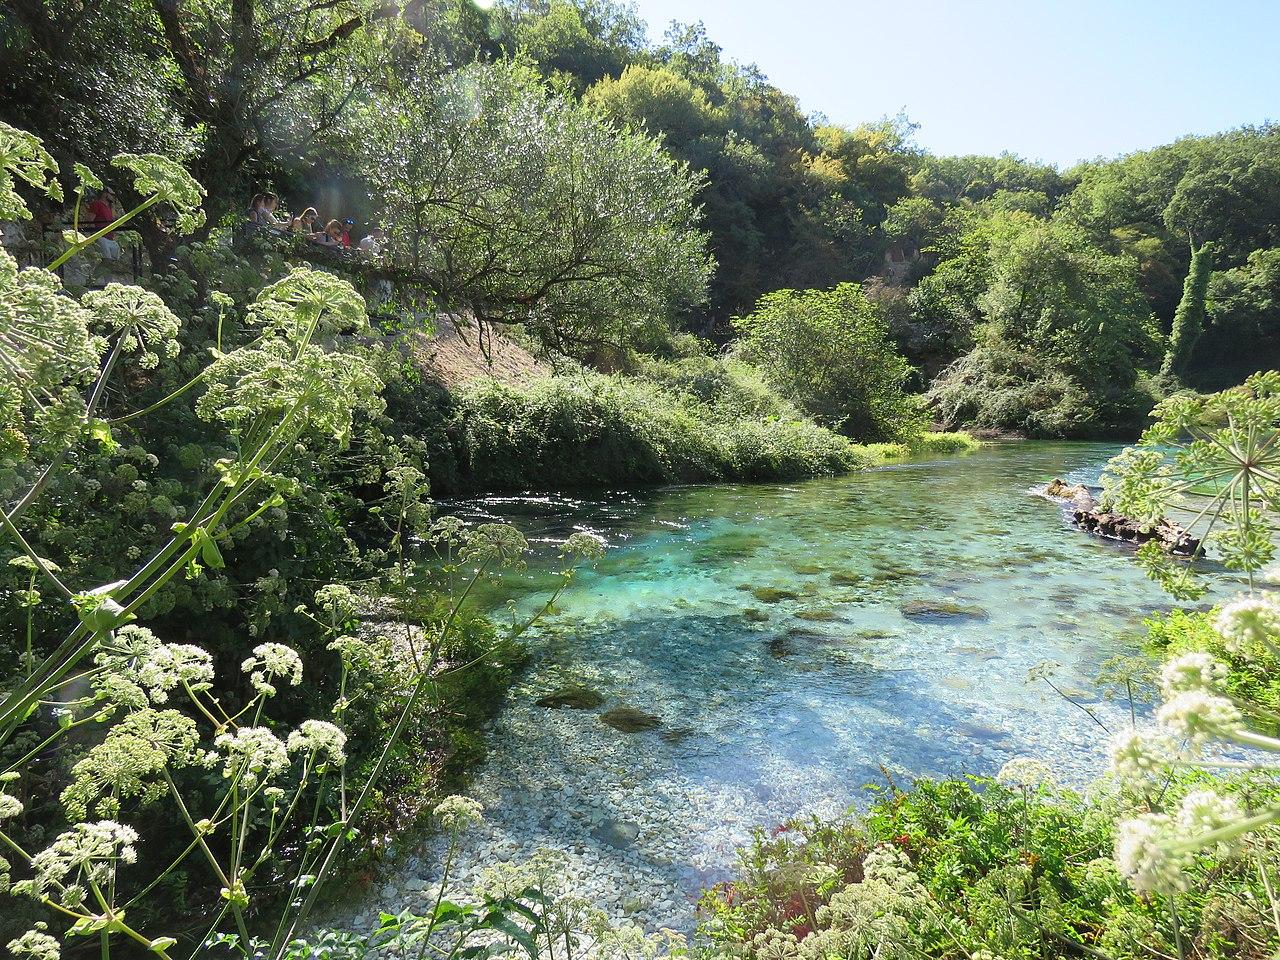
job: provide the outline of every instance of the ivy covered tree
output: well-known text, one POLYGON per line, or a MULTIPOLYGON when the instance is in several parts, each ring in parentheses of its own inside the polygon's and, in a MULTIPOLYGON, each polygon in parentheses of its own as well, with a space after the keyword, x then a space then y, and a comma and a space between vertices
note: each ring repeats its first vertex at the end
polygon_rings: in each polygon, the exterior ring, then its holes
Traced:
POLYGON ((1205 243, 1193 250, 1189 271, 1184 284, 1183 293, 1175 314, 1167 348, 1161 368, 1161 375, 1166 378, 1179 377, 1186 373, 1196 344, 1203 330, 1206 298, 1212 271, 1213 254, 1210 243, 1205 243))

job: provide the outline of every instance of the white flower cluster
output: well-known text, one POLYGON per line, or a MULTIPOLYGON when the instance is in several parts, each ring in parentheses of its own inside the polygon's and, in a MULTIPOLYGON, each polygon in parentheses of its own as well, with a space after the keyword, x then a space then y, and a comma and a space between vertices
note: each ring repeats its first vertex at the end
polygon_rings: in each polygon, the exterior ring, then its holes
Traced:
POLYGON ((1160 677, 1160 686, 1163 697, 1168 701, 1181 693, 1198 691, 1213 692, 1219 691, 1226 677, 1227 671, 1226 666, 1207 653, 1195 652, 1181 655, 1167 662, 1162 669, 1160 677))
POLYGON ((1157 721, 1173 735, 1187 740, 1193 749, 1197 749, 1209 740, 1216 737, 1229 736, 1241 727, 1243 720, 1239 710, 1227 698, 1202 690, 1193 690, 1179 693, 1167 701, 1157 710, 1157 721))
POLYGON ((302 752, 324 754, 328 761, 340 766, 346 761, 345 746, 347 738, 344 732, 332 723, 313 719, 309 719, 302 722, 299 728, 289 735, 286 746, 289 753, 302 752))
POLYGON ((19 937, 8 942, 7 947, 10 956, 16 960, 23 958, 30 960, 59 960, 61 955, 59 942, 53 937, 44 932, 45 925, 41 923, 34 929, 27 931, 19 937))
POLYGON ((1218 837, 1210 844, 1204 839, 1210 834, 1244 820, 1244 812, 1235 798, 1222 796, 1210 790, 1196 790, 1184 796, 1176 816, 1159 813, 1147 813, 1121 823, 1118 829, 1115 854, 1118 868, 1130 881, 1135 890, 1146 893, 1175 893, 1187 890, 1191 884, 1186 873, 1197 851, 1208 851, 1220 857, 1234 856, 1242 850, 1244 833, 1218 837))
POLYGON ((474 799, 458 795, 451 795, 436 805, 433 812, 445 829, 451 831, 462 830, 469 826, 480 823, 483 817, 483 806, 474 799))
POLYGON ((289 762, 286 745, 265 727, 242 727, 231 733, 220 734, 215 740, 215 746, 226 754, 223 772, 224 777, 231 778, 239 775, 244 785, 251 789, 261 782, 273 778, 288 768, 289 762))
POLYGON ((156 703, 166 702, 170 691, 185 683, 194 691, 208 689, 214 677, 213 661, 209 653, 195 645, 166 643, 157 647, 138 669, 138 678, 142 686, 146 688, 152 701, 156 703))
POLYGON ((1270 639, 1280 634, 1280 604, 1268 596, 1241 595, 1222 607, 1215 621, 1215 627, 1223 639, 1228 651, 1243 658, 1253 658, 1272 643, 1270 639))
POLYGON ((1112 738, 1109 748, 1111 771, 1122 780, 1136 780, 1157 774, 1177 753, 1176 743, 1165 734, 1146 734, 1133 729, 1124 729, 1112 738))
POLYGON ((7 793, 0 793, 0 820, 15 818, 21 815, 24 809, 22 802, 15 797, 7 793))
POLYGON ((117 862, 133 865, 137 857, 135 845, 139 837, 133 828, 112 821, 105 820, 94 823, 80 823, 60 834, 49 847, 31 858, 32 878, 13 884, 13 892, 41 899, 57 888, 60 902, 71 907, 84 899, 84 892, 77 882, 83 879, 100 886, 111 880, 117 862))
POLYGON ((170 692, 184 683, 194 691, 208 690, 214 677, 213 660, 206 651, 196 645, 162 643, 150 629, 134 624, 128 624, 118 629, 109 645, 94 658, 100 670, 92 681, 99 695, 110 702, 140 710, 149 703, 166 703, 170 692))
POLYGON ((1015 758, 1005 763, 996 776, 996 780, 1003 785, 1033 789, 1043 785, 1051 785, 1055 782, 1052 772, 1048 766, 1041 761, 1029 758, 1015 758))
POLYGON ((268 696, 274 696, 277 691, 272 681, 278 678, 285 679, 290 685, 297 686, 302 680, 303 664, 301 658, 292 648, 280 643, 263 643, 254 648, 252 657, 246 659, 242 664, 242 670, 250 675, 250 682, 257 691, 268 696))

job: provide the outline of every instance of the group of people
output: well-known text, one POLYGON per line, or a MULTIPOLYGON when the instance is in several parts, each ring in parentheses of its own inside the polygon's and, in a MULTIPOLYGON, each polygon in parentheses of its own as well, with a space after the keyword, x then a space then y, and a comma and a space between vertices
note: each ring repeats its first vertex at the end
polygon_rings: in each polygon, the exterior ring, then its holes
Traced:
MULTIPOLYGON (((350 249, 353 245, 351 232, 356 222, 351 219, 339 220, 331 219, 321 227, 321 219, 315 207, 307 207, 296 217, 283 216, 278 213, 279 199, 275 193, 265 192, 254 196, 248 212, 250 222, 267 229, 304 236, 312 242, 325 246, 350 249)), ((366 235, 354 245, 362 252, 374 256, 381 255, 386 243, 386 235, 380 226, 372 225, 366 235)))

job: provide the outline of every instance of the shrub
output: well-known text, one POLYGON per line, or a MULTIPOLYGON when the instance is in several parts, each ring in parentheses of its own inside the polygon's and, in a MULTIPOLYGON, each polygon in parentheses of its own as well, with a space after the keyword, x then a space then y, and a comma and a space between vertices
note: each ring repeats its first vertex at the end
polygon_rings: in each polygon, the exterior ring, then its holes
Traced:
POLYGON ((893 345, 886 320, 856 284, 845 283, 830 290, 780 290, 761 297, 752 313, 735 321, 743 337, 737 348, 741 358, 758 365, 778 391, 820 422, 857 440, 904 440, 923 428, 916 400, 905 393, 903 386, 911 368, 893 345))

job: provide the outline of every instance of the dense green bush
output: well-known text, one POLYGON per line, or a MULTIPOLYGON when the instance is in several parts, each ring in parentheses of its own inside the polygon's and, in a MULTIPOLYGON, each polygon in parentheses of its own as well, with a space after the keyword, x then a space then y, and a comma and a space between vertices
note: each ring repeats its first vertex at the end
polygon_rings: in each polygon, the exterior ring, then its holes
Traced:
POLYGON ((736 349, 742 358, 760 367, 777 390, 818 421, 852 438, 866 441, 907 439, 923 427, 916 400, 902 389, 911 369, 892 343, 886 319, 856 284, 841 284, 830 290, 780 290, 761 297, 752 313, 734 321, 743 336, 736 349))
MULTIPOLYGON (((1121 878, 1112 859, 1118 815, 1148 801, 1120 790, 1096 789, 1086 797, 1034 781, 1045 771, 1007 766, 1001 781, 979 778, 915 782, 907 792, 890 787, 862 817, 828 821, 814 818, 786 823, 768 833, 760 831, 743 854, 737 879, 710 890, 702 899, 702 928, 721 950, 761 960, 791 958, 1037 958, 1094 955, 1121 960, 1153 957, 1267 957, 1280 943, 1280 934, 1265 914, 1270 897, 1258 863, 1273 875, 1280 860, 1271 844, 1258 845, 1259 860, 1199 857, 1189 890, 1176 896, 1176 922, 1166 900, 1138 895, 1121 878)), ((1276 797, 1275 783, 1240 778, 1227 788, 1251 805, 1276 797)), ((1209 777, 1197 773, 1171 782, 1158 801, 1170 806, 1209 777)))
POLYGON ((764 420, 745 415, 731 417, 686 395, 669 392, 655 383, 620 376, 586 373, 543 379, 522 387, 482 380, 462 390, 450 431, 456 440, 458 465, 468 487, 512 489, 745 479, 792 479, 848 472, 862 462, 848 440, 802 419, 764 420))

